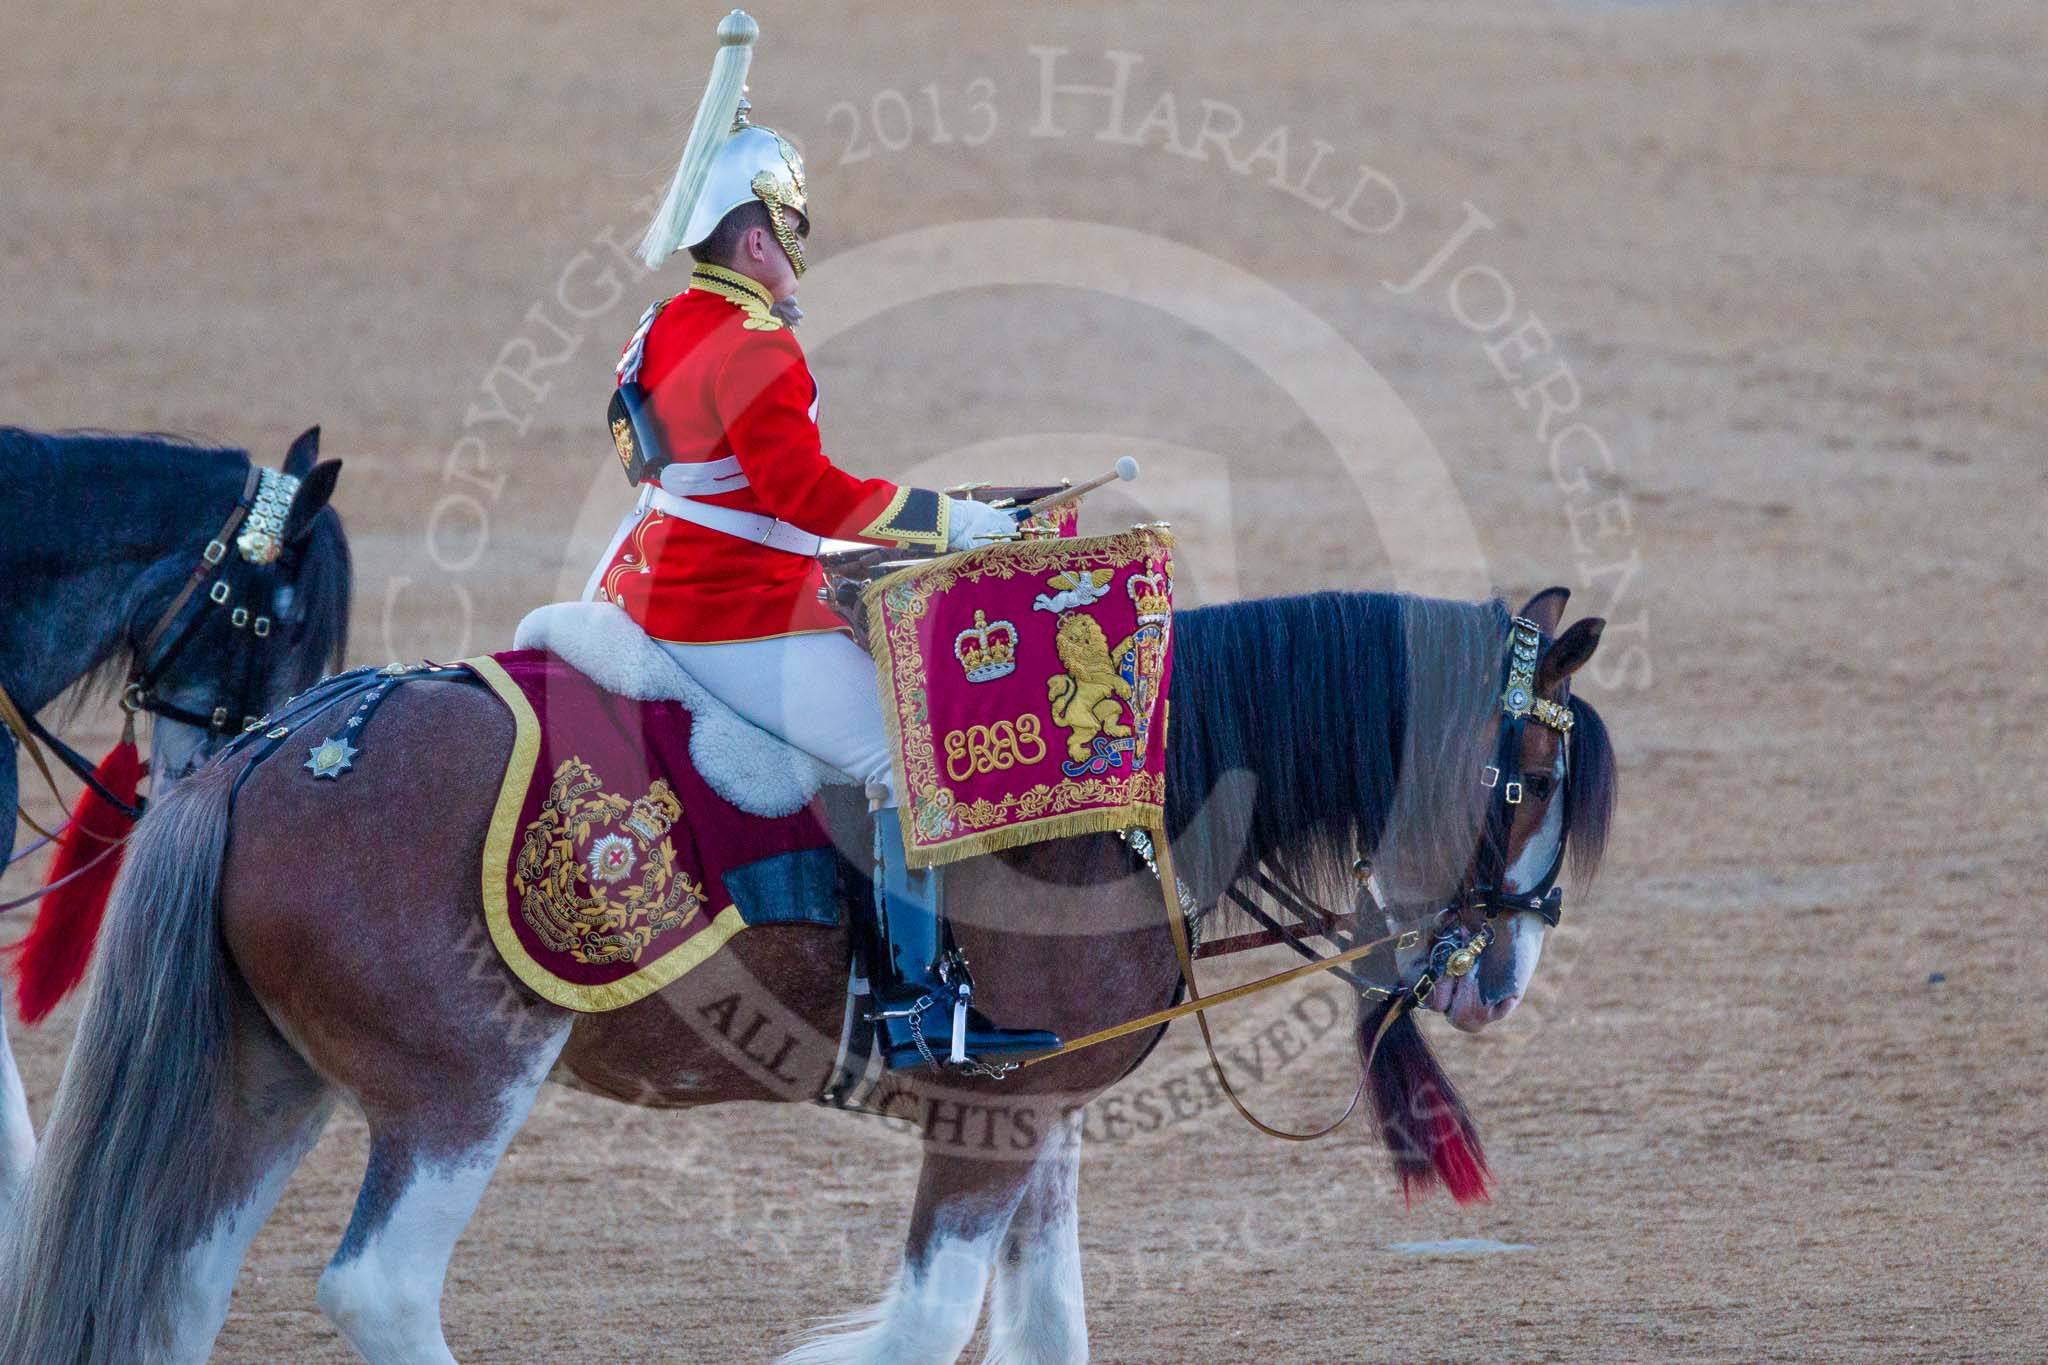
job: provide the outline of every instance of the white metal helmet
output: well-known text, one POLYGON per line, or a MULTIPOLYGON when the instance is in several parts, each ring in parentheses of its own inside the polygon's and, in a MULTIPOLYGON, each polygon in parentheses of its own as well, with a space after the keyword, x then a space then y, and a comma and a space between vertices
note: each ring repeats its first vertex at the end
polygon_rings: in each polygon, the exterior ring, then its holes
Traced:
POLYGON ((721 46, 673 181, 643 240, 640 256, 651 267, 657 267, 674 251, 703 243, 730 211, 755 200, 766 205, 772 227, 798 276, 806 269, 800 241, 788 213, 808 214, 805 176, 801 156, 787 139, 750 121, 744 83, 759 25, 743 11, 734 10, 717 27, 721 46))

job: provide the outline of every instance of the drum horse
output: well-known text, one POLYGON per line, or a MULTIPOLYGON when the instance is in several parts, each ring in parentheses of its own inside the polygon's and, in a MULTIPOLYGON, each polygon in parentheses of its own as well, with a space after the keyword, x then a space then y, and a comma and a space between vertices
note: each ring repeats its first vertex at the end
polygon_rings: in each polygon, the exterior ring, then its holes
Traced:
MULTIPOLYGON (((717 1028, 733 997, 771 1001, 790 1024, 826 1041, 840 1036, 850 948, 844 926, 758 925, 646 1000, 604 1014, 573 1014, 527 991, 490 951, 477 872, 514 722, 495 698, 471 684, 395 688, 345 784, 231 752, 158 800, 135 836, 105 924, 78 1038, 0 1275, 0 1360, 203 1360, 223 1321, 243 1254, 339 1100, 357 1105, 371 1130, 369 1165, 348 1229, 318 1288, 320 1306, 371 1362, 453 1361, 439 1323, 445 1270, 461 1232, 545 1080, 652 1107, 815 1099, 832 1071, 830 1048, 764 1062, 717 1028)), ((1392 899, 1421 898, 1439 923, 1486 931, 1476 970, 1435 991, 1454 1024, 1474 1029, 1506 1013, 1529 985, 1567 855, 1581 881, 1597 868, 1614 803, 1614 760, 1600 717, 1569 688, 1601 637, 1594 617, 1560 629, 1567 594, 1551 588, 1522 609, 1381 593, 1323 593, 1191 608, 1175 617, 1167 798, 1169 864, 1112 833, 1054 840, 956 863, 949 900, 986 1009, 1079 1038, 1172 1005, 1184 987, 1175 929, 1150 865, 1165 868, 1196 932, 1250 885, 1314 906, 1356 895, 1357 859, 1371 858, 1392 899)), ((971 1339, 989 1294, 992 1358, 1015 1363, 1086 1359, 1077 1205, 1082 1105, 1138 1066, 1161 1036, 1154 1024, 996 1079, 938 1070, 900 1074, 897 1112, 923 1116, 924 1156, 908 1238, 893 1286, 873 1309, 830 1324, 785 1357, 798 1363, 953 1361, 971 1339), (1012 1138, 995 1154, 932 1118, 970 1104, 1005 1107, 1012 1138)), ((1403 1180, 1442 1175, 1469 1195, 1474 1171, 1445 1169, 1471 1124, 1400 1001, 1360 976, 1360 1049, 1374 1051, 1373 1100, 1403 1180)), ((298 718, 311 734, 339 717, 298 718)))
MULTIPOLYGON (((347 542, 329 501, 341 463, 318 461, 319 429, 309 429, 292 443, 280 469, 259 469, 245 452, 163 436, 80 432, 51 434, 0 426, 0 753, 0 806, 9 812, 0 859, 10 865, 53 843, 58 850, 45 888, 0 907, 13 910, 48 895, 35 929, 16 952, 23 1018, 35 1023, 81 975, 127 834, 142 802, 135 792, 143 767, 132 740, 135 715, 153 714, 150 765, 158 793, 264 711, 339 664, 346 650, 351 574, 347 542), (129 720, 122 742, 96 769, 36 716, 69 692, 80 703, 117 690, 129 720), (23 815, 36 838, 13 850, 20 787, 40 782, 57 794, 53 764, 68 768, 86 786, 75 813, 64 825, 46 830, 23 815)), ((33 1155, 34 1139, 12 1056, 0 1031, 0 1221, 33 1155)))

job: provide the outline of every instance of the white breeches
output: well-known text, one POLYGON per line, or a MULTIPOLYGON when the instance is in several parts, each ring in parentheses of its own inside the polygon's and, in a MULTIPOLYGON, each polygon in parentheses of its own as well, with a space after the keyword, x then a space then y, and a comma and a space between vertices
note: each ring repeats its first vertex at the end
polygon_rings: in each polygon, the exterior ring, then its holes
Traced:
POLYGON ((662 646, 704 687, 749 722, 863 783, 873 805, 895 807, 891 763, 872 658, 848 637, 835 631, 737 643, 702 645, 662 642, 662 646))

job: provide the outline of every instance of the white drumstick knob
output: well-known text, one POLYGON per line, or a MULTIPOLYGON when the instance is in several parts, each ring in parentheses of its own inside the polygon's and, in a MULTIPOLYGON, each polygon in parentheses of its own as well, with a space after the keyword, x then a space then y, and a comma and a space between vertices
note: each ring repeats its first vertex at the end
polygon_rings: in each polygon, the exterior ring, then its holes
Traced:
POLYGON ((1135 458, 1128 456, 1122 456, 1115 462, 1114 471, 1119 480, 1128 482, 1137 479, 1139 472, 1139 465, 1135 458))

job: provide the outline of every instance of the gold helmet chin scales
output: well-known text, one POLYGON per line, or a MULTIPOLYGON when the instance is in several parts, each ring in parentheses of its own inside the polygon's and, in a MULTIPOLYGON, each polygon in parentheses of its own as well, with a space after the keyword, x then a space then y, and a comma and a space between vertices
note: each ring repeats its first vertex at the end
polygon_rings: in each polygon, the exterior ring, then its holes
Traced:
POLYGON ((672 252, 703 243, 731 211, 757 199, 766 206, 774 233, 799 277, 805 268, 801 242, 789 212, 808 215, 804 168, 800 156, 788 139, 751 122, 745 80, 759 26, 744 11, 735 10, 718 25, 720 47, 674 180, 643 241, 641 255, 646 264, 657 268, 672 252))
MULTIPOLYGON (((773 232, 789 258, 794 274, 800 279, 805 272, 806 264, 800 238, 789 221, 786 209, 807 215, 807 197, 801 156, 787 140, 775 135, 785 174, 779 175, 771 168, 756 172, 749 182, 751 194, 766 206, 773 232)), ((744 121, 748 115, 744 100, 737 118, 744 121)))

